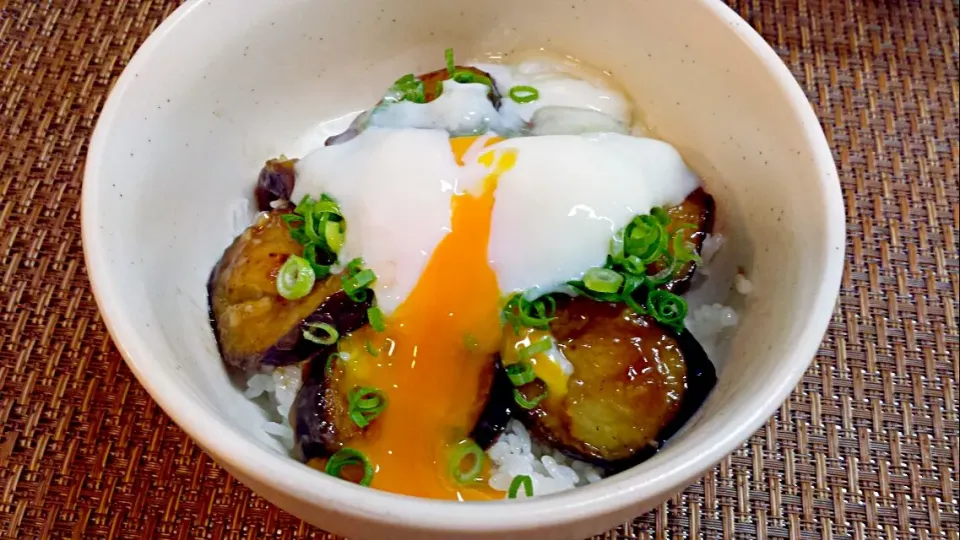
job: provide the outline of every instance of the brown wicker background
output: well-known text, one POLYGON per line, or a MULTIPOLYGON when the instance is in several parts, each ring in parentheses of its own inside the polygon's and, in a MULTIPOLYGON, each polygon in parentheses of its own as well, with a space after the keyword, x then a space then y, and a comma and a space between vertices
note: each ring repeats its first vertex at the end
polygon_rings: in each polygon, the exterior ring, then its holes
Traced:
MULTIPOLYGON (((958 10, 955 0, 744 0, 731 3, 774 47, 803 86, 819 114, 838 163, 846 199, 849 239, 841 299, 816 361, 777 416, 701 480, 654 511, 607 534, 605 538, 960 538, 958 531, 958 384, 958 327, 960 200, 958 10)), ((157 0, 0 0, 0 477, 0 537, 323 538, 327 536, 265 502, 220 469, 169 420, 134 379, 107 336, 91 294, 82 261, 79 217, 83 159, 91 130, 111 85, 139 44, 177 3, 157 0)))

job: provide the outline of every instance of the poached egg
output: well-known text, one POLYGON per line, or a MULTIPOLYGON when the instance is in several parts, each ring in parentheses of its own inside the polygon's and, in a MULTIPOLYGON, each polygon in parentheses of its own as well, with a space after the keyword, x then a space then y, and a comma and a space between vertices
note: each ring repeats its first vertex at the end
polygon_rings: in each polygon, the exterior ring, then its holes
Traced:
MULTIPOLYGON (((699 183, 671 145, 658 141, 611 133, 503 139, 492 136, 450 138, 446 130, 370 128, 349 142, 316 150, 297 162, 296 201, 306 193, 316 198, 325 193, 339 202, 346 224, 346 238, 339 256, 342 263, 359 256, 378 277, 372 287, 387 324, 383 333, 366 327, 339 342, 349 385, 382 389, 389 403, 370 435, 353 446, 365 454, 376 470, 372 487, 418 496, 467 500, 498 499, 503 495, 482 484, 452 484, 448 468, 450 452, 465 440, 482 404, 477 402, 491 367, 490 358, 505 346, 500 315, 506 297, 515 291, 553 292, 605 260, 611 236, 638 214, 648 213, 652 207, 679 204, 699 183)), ((555 348, 533 358, 535 372, 553 387, 563 387, 572 367, 555 348)), ((541 339, 542 335, 522 335, 516 347, 541 339)))

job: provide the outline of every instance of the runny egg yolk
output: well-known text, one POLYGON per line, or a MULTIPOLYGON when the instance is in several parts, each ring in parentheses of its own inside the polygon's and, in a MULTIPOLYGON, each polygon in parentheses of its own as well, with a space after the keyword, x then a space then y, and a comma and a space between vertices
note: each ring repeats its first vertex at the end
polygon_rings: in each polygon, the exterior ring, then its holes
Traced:
POLYGON ((524 361, 530 364, 536 377, 542 381, 546 387, 548 399, 561 399, 566 395, 568 386, 569 377, 574 368, 557 347, 550 331, 531 328, 522 328, 515 330, 509 327, 503 332, 502 361, 505 366, 524 361), (550 340, 550 349, 523 358, 521 351, 544 340, 550 340))
POLYGON ((501 297, 496 277, 488 263, 487 250, 495 191, 499 175, 513 167, 517 150, 482 149, 500 139, 469 137, 451 139, 451 147, 459 165, 464 166, 465 155, 481 154, 475 160, 488 170, 480 194, 461 193, 452 197, 451 231, 438 244, 412 292, 388 319, 384 333, 367 327, 350 335, 340 350, 346 353, 348 385, 379 388, 385 395, 388 405, 362 436, 348 445, 364 453, 375 470, 371 487, 409 495, 444 499, 477 500, 503 498, 503 493, 489 488, 484 480, 462 484, 455 481, 451 472, 451 454, 460 441, 467 439, 483 407, 492 377, 495 355, 501 347, 502 326, 500 321, 501 297))

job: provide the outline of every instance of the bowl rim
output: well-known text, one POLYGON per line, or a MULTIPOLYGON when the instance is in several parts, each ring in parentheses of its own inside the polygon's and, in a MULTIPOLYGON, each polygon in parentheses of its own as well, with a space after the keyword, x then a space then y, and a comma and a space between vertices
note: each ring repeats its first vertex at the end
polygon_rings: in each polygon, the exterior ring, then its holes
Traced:
POLYGON ((802 125, 822 189, 826 230, 823 276, 796 348, 785 359, 784 377, 761 394, 755 407, 741 413, 742 420, 728 431, 718 435, 712 445, 683 459, 655 464, 642 473, 642 479, 628 472, 595 484, 541 498, 473 503, 425 499, 365 488, 324 475, 253 442, 207 413, 197 414, 192 398, 150 360, 152 353, 126 315, 128 311, 109 277, 111 265, 100 230, 101 213, 97 207, 102 183, 98 174, 108 151, 107 142, 137 71, 146 67, 174 29, 206 0, 189 0, 171 13, 141 45, 114 85, 98 119, 87 154, 81 198, 81 235, 85 262, 93 293, 106 327, 126 363, 147 392, 184 431, 221 465, 256 484, 269 486, 307 505, 315 505, 356 519, 434 532, 500 532, 530 530, 548 524, 559 527, 591 517, 616 513, 645 502, 651 505, 686 487, 694 479, 731 453, 771 416, 792 391, 815 356, 830 321, 838 295, 845 255, 845 217, 842 192, 833 156, 814 110, 797 81, 767 42, 733 10, 719 0, 695 0, 744 40, 774 79, 783 97, 802 125))

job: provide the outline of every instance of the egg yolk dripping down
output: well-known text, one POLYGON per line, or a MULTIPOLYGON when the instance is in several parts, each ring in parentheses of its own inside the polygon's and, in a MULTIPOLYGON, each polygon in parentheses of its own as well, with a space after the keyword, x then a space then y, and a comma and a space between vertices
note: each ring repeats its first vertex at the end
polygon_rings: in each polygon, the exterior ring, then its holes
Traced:
POLYGON ((368 326, 351 335, 340 350, 347 353, 347 377, 349 386, 375 387, 384 393, 388 405, 357 440, 351 440, 347 445, 364 453, 374 470, 371 487, 403 494, 440 499, 475 500, 502 498, 504 494, 486 486, 486 466, 476 481, 461 483, 454 479, 451 462, 458 446, 465 444, 484 405, 502 335, 500 318, 501 302, 497 279, 486 258, 496 186, 500 175, 514 166, 517 150, 483 149, 501 139, 467 137, 451 139, 451 148, 460 167, 476 162, 488 170, 477 194, 463 192, 452 197, 451 230, 438 244, 411 293, 388 319, 385 332, 377 332, 368 326))

